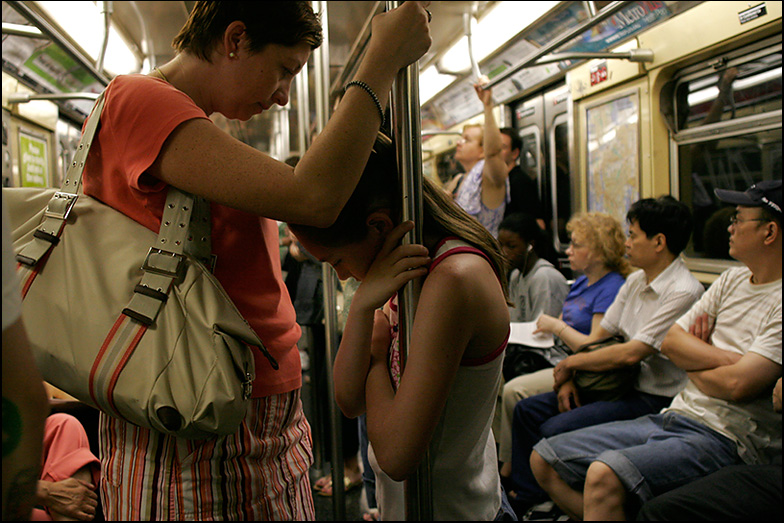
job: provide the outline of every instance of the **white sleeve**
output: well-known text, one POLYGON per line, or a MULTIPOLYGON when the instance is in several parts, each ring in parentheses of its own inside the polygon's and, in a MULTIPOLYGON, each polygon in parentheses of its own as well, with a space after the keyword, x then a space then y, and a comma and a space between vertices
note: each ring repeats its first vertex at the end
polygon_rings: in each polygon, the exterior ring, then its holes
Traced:
POLYGON ((16 266, 11 239, 10 223, 8 213, 8 209, 5 203, 5 193, 3 193, 2 200, 2 281, 3 290, 2 311, 2 329, 4 330, 17 321, 21 314, 21 296, 18 276, 16 273, 16 266))

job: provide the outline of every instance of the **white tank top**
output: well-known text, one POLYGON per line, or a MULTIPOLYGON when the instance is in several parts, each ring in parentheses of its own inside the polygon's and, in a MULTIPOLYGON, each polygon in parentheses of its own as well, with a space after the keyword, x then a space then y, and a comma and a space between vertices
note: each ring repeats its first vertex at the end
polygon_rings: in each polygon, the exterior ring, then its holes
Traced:
MULTIPOLYGON (((501 505, 501 491, 495 442, 491 428, 502 372, 503 355, 506 345, 506 341, 495 352, 480 360, 462 360, 440 420, 431 441, 432 478, 434 519, 438 521, 460 520, 477 521, 490 521, 494 519, 501 505)), ((369 444, 369 459, 376 476, 376 496, 383 521, 405 521, 405 501, 402 482, 394 481, 381 470, 369 444)), ((451 238, 439 245, 431 268, 447 256, 458 253, 471 252, 486 257, 481 251, 460 240, 451 238)), ((395 377, 397 342, 395 334, 397 330, 397 297, 391 302, 393 342, 390 352, 390 372, 395 377)))

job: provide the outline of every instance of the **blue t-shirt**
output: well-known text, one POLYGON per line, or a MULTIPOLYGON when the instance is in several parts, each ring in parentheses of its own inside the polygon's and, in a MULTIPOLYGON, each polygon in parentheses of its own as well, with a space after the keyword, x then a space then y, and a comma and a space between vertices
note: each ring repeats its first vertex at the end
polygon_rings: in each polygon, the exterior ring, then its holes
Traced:
POLYGON ((589 287, 587 276, 580 276, 572 286, 564 302, 562 315, 565 322, 580 332, 587 335, 591 330, 592 318, 594 314, 604 314, 613 302, 619 290, 625 281, 624 277, 616 272, 610 272, 589 287))

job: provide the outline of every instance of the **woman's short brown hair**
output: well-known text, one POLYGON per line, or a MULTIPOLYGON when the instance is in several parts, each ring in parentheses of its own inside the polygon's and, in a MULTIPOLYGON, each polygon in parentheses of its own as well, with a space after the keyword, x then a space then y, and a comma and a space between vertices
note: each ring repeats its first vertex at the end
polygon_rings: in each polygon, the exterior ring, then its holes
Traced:
POLYGON ((272 43, 291 47, 303 42, 308 43, 313 50, 321 45, 323 37, 319 17, 314 13, 309 1, 280 1, 258 2, 228 1, 198 1, 191 12, 189 18, 171 44, 178 53, 189 52, 202 59, 210 62, 210 56, 216 45, 221 39, 227 27, 236 20, 245 23, 248 40, 248 51, 252 53, 260 52, 266 45, 272 43))

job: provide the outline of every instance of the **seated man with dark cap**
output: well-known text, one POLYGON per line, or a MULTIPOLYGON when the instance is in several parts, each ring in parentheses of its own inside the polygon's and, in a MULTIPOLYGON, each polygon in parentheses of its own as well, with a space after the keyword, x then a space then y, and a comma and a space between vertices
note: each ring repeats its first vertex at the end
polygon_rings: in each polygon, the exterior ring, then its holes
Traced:
POLYGON ((661 414, 645 416, 635 420, 609 423, 540 440, 531 456, 531 465, 537 481, 560 507, 572 517, 589 520, 614 520, 632 517, 641 504, 658 495, 734 464, 767 464, 781 454, 781 418, 771 406, 770 393, 781 374, 782 342, 782 241, 781 180, 760 182, 744 192, 716 190, 718 199, 737 206, 730 227, 729 254, 745 265, 725 270, 696 304, 671 327, 660 350, 677 366, 687 372, 690 381, 661 414))

